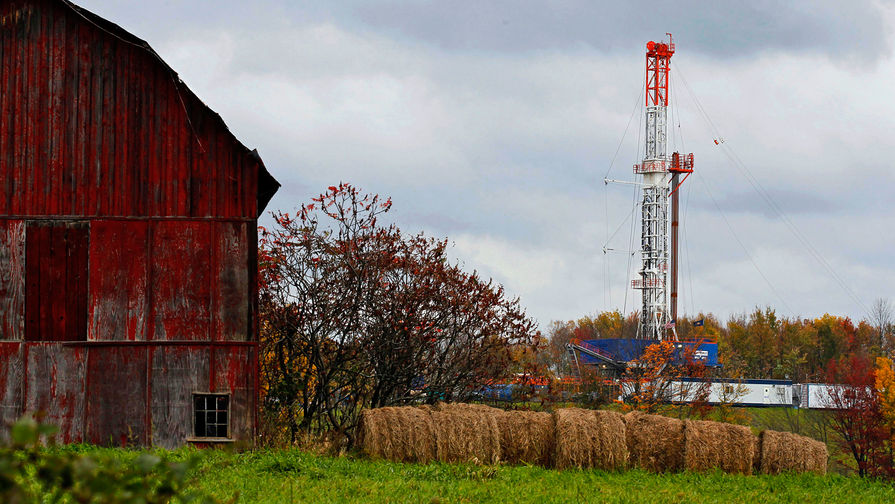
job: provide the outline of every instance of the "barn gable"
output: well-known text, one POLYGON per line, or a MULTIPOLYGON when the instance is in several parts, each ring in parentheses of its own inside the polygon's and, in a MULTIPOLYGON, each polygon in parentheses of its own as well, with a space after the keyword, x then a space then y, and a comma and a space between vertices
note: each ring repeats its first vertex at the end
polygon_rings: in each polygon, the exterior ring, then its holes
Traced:
POLYGON ((279 186, 255 151, 250 151, 231 134, 220 117, 200 101, 146 43, 121 28, 64 0, 11 0, 0 5, 0 333, 0 421, 8 423, 25 412, 40 410, 61 427, 62 441, 125 444, 154 444, 171 447, 188 442, 226 442, 253 437, 257 402, 257 219, 279 186))
POLYGON ((151 216, 257 218, 279 186, 266 170, 258 154, 246 148, 231 134, 220 117, 199 100, 147 44, 112 23, 62 0, 12 0, 0 8, 3 95, 0 99, 0 157, 7 171, 0 185, 0 214, 27 216, 151 216))

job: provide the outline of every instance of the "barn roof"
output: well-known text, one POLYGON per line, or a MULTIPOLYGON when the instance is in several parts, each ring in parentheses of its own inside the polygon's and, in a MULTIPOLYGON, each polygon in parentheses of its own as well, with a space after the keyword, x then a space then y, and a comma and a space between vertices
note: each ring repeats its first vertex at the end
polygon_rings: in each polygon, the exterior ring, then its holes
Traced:
POLYGON ((118 25, 94 13, 67 0, 51 0, 67 7, 91 24, 95 26, 110 37, 116 38, 123 42, 140 47, 152 55, 155 63, 171 74, 173 80, 177 83, 179 92, 186 94, 199 105, 200 110, 217 123, 218 127, 227 132, 234 142, 246 155, 256 160, 258 165, 257 211, 259 216, 264 210, 281 185, 267 170, 256 149, 249 149, 232 134, 219 114, 206 105, 196 94, 192 92, 180 78, 176 71, 168 65, 146 41, 134 35, 118 25))

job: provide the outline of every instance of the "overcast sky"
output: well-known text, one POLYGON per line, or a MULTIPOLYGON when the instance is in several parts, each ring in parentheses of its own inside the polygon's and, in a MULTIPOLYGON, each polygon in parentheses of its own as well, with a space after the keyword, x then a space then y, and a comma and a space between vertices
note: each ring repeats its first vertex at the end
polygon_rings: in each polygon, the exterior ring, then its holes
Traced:
POLYGON ((284 185, 268 208, 290 210, 341 180, 394 199, 392 219, 404 229, 452 239, 454 255, 466 265, 504 284, 545 328, 551 320, 567 320, 609 309, 637 310, 640 295, 624 289, 640 256, 634 256, 631 271, 625 251, 604 253, 602 247, 630 249, 632 186, 603 184, 603 179, 633 180, 631 165, 639 161, 645 43, 673 33, 677 51, 672 59, 673 149, 695 153, 696 173, 683 185, 682 312, 711 311, 723 318, 769 304, 785 315, 818 316, 827 312, 861 319, 875 298, 895 298, 895 239, 892 196, 895 181, 892 131, 895 115, 893 45, 895 10, 890 2, 800 2, 614 2, 605 7, 590 1, 392 1, 370 2, 80 0, 76 2, 146 40, 249 148, 257 148, 271 173, 284 185))

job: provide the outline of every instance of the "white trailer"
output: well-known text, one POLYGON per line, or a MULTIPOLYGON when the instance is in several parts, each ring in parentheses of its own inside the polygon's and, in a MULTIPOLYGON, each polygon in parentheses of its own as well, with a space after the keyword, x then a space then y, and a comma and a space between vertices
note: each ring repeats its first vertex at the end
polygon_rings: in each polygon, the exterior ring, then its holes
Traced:
POLYGON ((816 383, 804 383, 800 384, 795 384, 795 388, 797 396, 797 401, 800 408, 817 409, 833 409, 830 405, 830 392, 839 385, 816 383))
MULTIPOLYGON (((708 383, 708 403, 713 404, 720 404, 725 403, 738 406, 759 407, 794 407, 792 382, 787 380, 727 379, 713 379, 708 383)), ((677 400, 681 402, 689 402, 695 400, 700 393, 704 391, 706 380, 684 379, 675 383, 677 400)))

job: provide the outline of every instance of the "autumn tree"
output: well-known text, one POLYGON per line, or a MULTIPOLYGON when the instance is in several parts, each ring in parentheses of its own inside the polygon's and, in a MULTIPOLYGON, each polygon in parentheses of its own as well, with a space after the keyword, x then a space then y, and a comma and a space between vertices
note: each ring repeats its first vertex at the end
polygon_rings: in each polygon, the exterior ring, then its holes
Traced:
POLYGON ((885 445, 888 435, 884 422, 879 396, 876 391, 876 379, 874 367, 867 355, 859 353, 845 356, 830 362, 827 372, 827 380, 831 385, 826 401, 828 407, 832 409, 831 426, 839 436, 844 449, 854 458, 860 477, 886 475, 892 467, 880 466, 881 457, 888 450, 885 445))
POLYGON ((575 364, 568 350, 568 345, 575 337, 574 331, 575 327, 575 323, 571 321, 565 322, 553 321, 548 329, 546 341, 538 355, 538 359, 541 366, 548 371, 553 378, 562 378, 571 376, 576 373, 575 364))
POLYGON ((886 353, 893 351, 893 334, 895 327, 895 312, 890 301, 884 298, 877 298, 871 306, 870 323, 874 326, 876 334, 876 339, 875 343, 882 352, 886 353))
POLYGON ((627 407, 651 413, 655 412, 663 403, 687 403, 692 413, 703 415, 709 409, 708 402, 711 385, 705 363, 693 357, 693 349, 680 353, 671 341, 665 340, 646 346, 640 356, 630 364, 625 374, 624 380, 627 391, 627 407))
POLYGON ((446 258, 446 242, 416 236, 400 240, 389 264, 383 267, 369 317, 368 342, 369 360, 373 372, 371 405, 375 407, 410 401, 416 380, 425 383, 427 401, 466 399, 486 381, 507 378, 510 373, 527 371, 527 349, 538 344, 538 335, 533 321, 525 315, 517 299, 509 299, 501 285, 481 279, 478 274, 465 272, 446 258))
MULTIPOLYGON (((876 358, 875 381, 875 387, 879 400, 880 409, 886 435, 886 448, 881 455, 884 459, 888 458, 888 467, 891 468, 895 467, 895 366, 890 359, 883 357, 876 358)), ((886 466, 885 459, 879 465, 886 466)))
POLYGON ((382 225, 378 219, 391 208, 391 201, 361 192, 347 184, 339 184, 302 207, 295 217, 285 213, 274 214, 275 226, 260 230, 259 262, 261 267, 259 283, 263 376, 266 386, 265 407, 285 413, 293 440, 299 431, 336 431, 348 434, 362 407, 388 405, 423 399, 430 402, 466 397, 488 380, 500 379, 518 370, 526 353, 518 350, 539 343, 535 323, 525 313, 518 300, 508 297, 501 285, 464 271, 447 259, 447 240, 436 240, 420 235, 405 236, 395 225, 382 225))
POLYGON ((299 431, 341 429, 353 423, 367 390, 363 361, 365 354, 363 333, 364 315, 381 262, 382 243, 393 243, 394 228, 377 226, 377 218, 389 209, 392 202, 373 196, 361 194, 351 186, 340 184, 301 207, 296 215, 280 212, 273 215, 275 224, 271 229, 259 229, 259 285, 263 378, 269 384, 265 400, 267 408, 285 412, 291 440, 295 441, 299 431))

